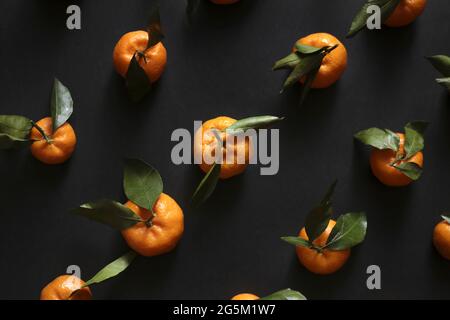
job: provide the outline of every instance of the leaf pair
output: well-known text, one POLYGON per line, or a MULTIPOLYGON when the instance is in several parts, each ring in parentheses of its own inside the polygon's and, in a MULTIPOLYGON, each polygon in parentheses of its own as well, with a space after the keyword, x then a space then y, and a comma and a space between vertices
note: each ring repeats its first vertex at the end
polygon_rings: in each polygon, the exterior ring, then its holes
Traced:
POLYGON ((354 137, 365 144, 380 150, 390 149, 396 153, 396 159, 391 165, 413 180, 417 180, 420 176, 422 172, 422 168, 414 162, 408 162, 408 160, 424 148, 424 133, 429 123, 422 121, 416 121, 406 124, 405 129, 404 154, 399 154, 400 143, 400 139, 397 134, 387 129, 371 128, 361 131, 355 134, 354 137))
MULTIPOLYGON (((25 145, 29 143, 29 135, 33 125, 35 125, 32 120, 22 116, 14 115, 0 115, 0 149, 8 149, 25 145)), ((53 133, 69 119, 73 111, 73 101, 69 90, 55 77, 52 89, 50 107, 53 126, 53 133)))
POLYGON ((320 252, 325 249, 337 251, 345 250, 357 245, 363 241, 365 237, 367 228, 367 220, 364 212, 356 213, 349 213, 339 216, 324 245, 319 246, 313 241, 321 236, 328 226, 331 218, 332 212, 331 198, 334 192, 337 181, 335 181, 329 188, 319 205, 308 214, 305 225, 305 230, 309 240, 298 237, 289 236, 280 238, 293 245, 314 249, 320 252))
POLYGON ((265 297, 260 298, 259 300, 307 300, 307 299, 304 295, 297 291, 286 288, 288 289, 281 290, 271 294, 265 297))
POLYGON ((304 80, 300 103, 302 104, 321 66, 323 59, 326 55, 337 47, 337 45, 331 46, 317 47, 296 43, 294 52, 283 58, 275 62, 275 63, 271 70, 288 69, 293 69, 286 79, 280 92, 281 93, 287 88, 298 82, 302 79, 304 80))
POLYGON ((373 6, 378 6, 380 10, 381 16, 381 23, 385 22, 393 12, 400 2, 402 0, 368 0, 358 12, 353 19, 352 23, 346 37, 352 37, 360 31, 366 27, 368 19, 374 14, 370 7, 373 6))
MULTIPOLYGON (((163 190, 163 183, 161 177, 156 169, 141 160, 135 159, 128 159, 125 163, 123 186, 126 195, 128 199, 140 207, 152 211, 153 207, 163 190)), ((120 230, 126 229, 140 222, 145 222, 141 217, 134 213, 132 210, 118 202, 106 199, 83 204, 79 207, 71 210, 72 213, 83 216, 87 218, 107 225, 115 229, 120 230)))
MULTIPOLYGON (((217 163, 214 163, 196 188, 192 198, 192 206, 197 207, 209 198, 213 192, 219 180, 221 169, 221 164, 217 163)), ((258 130, 256 129, 266 128, 284 119, 276 116, 268 116, 258 116, 245 118, 237 121, 226 129, 225 132, 229 135, 245 134, 247 130, 251 129, 258 130)))
POLYGON ((151 90, 152 86, 151 81, 143 68, 141 67, 140 62, 146 63, 150 63, 146 55, 146 51, 160 42, 165 38, 161 28, 161 25, 159 9, 159 5, 157 5, 152 8, 148 25, 147 24, 146 30, 148 34, 148 43, 146 48, 144 51, 135 53, 130 61, 128 69, 125 78, 129 97, 134 102, 140 102, 151 90))
POLYGON ((445 87, 450 91, 450 57, 445 55, 434 55, 436 56, 427 57, 427 58, 435 68, 435 69, 439 71, 443 76, 442 78, 437 78, 436 81, 437 82, 445 87))
POLYGON ((103 268, 83 285, 79 290, 72 292, 71 297, 78 291, 83 288, 97 284, 105 281, 111 278, 116 276, 125 270, 133 262, 137 255, 134 251, 130 251, 107 265, 103 268))

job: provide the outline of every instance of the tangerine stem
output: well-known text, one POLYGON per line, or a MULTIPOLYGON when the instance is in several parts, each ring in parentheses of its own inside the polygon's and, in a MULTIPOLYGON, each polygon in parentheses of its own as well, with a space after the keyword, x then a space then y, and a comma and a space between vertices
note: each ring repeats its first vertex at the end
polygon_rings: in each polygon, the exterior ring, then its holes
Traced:
POLYGON ((31 121, 32 126, 36 128, 40 133, 46 141, 47 143, 51 144, 51 140, 48 136, 40 126, 32 120, 31 121))

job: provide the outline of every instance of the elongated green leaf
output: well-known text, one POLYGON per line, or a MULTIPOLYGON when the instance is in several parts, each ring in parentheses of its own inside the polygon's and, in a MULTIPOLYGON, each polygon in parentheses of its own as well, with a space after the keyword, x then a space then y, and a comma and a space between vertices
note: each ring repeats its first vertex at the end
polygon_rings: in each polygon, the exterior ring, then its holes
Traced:
POLYGON ((197 207, 202 203, 208 199, 213 192, 216 186, 219 179, 221 168, 220 164, 215 163, 204 177, 196 189, 192 198, 192 206, 197 207))
POLYGON ((137 255, 134 251, 130 251, 112 262, 99 271, 98 273, 84 284, 83 287, 91 286, 91 285, 100 283, 111 278, 116 276, 122 272, 129 267, 129 266, 133 261, 137 255))
POLYGON ((138 54, 136 53, 131 60, 127 71, 126 78, 126 84, 128 92, 130 99, 134 102, 139 102, 150 92, 152 87, 151 82, 147 75, 140 65, 138 59, 138 54))
POLYGON ((70 213, 76 214, 109 226, 118 230, 122 230, 130 227, 143 220, 127 207, 115 201, 106 199, 103 199, 98 201, 84 204, 77 208, 72 209, 70 213))
POLYGON ((385 130, 377 128, 368 128, 370 129, 363 130, 355 134, 354 137, 363 143, 381 150, 390 149, 394 151, 398 150, 400 141, 398 136, 390 130, 385 130))
POLYGON ((274 293, 268 296, 259 299, 262 300, 307 300, 307 299, 304 295, 297 291, 292 290, 288 288, 288 289, 281 290, 274 293))
POLYGON ((450 224, 450 216, 442 215, 441 216, 446 222, 450 224))
POLYGON ((337 180, 335 180, 328 189, 327 192, 321 201, 318 206, 311 210, 306 219, 305 230, 308 236, 309 242, 312 243, 316 239, 324 232, 328 225, 331 218, 332 211, 331 209, 332 207, 331 198, 334 192, 337 182, 337 180))
POLYGON ((123 186, 127 198, 139 206, 151 211, 155 203, 163 191, 163 182, 161 177, 157 170, 150 165, 139 159, 126 159, 125 164, 123 186))
POLYGON ((54 131, 65 123, 70 117, 73 111, 73 101, 69 89, 62 84, 59 80, 55 78, 52 90, 51 102, 50 104, 51 110, 51 114, 53 125, 53 131, 54 131))
POLYGON ((311 244, 306 240, 302 238, 293 236, 284 236, 286 237, 281 237, 281 241, 282 240, 292 245, 297 246, 307 247, 307 248, 311 247, 311 244))
POLYGON ((295 66, 293 70, 287 78, 283 85, 281 92, 285 89, 298 82, 299 80, 310 72, 319 68, 326 53, 320 53, 318 54, 313 54, 307 55, 301 58, 299 63, 295 66))
POLYGON ((257 116, 241 119, 237 121, 226 129, 227 134, 236 134, 240 132, 244 132, 249 129, 257 129, 266 128, 274 124, 283 120, 283 117, 279 117, 268 115, 261 116, 257 116))
POLYGON ((30 133, 32 127, 31 120, 27 118, 22 116, 12 115, 0 115, 0 134, 5 134, 13 138, 20 139, 27 139, 30 133))
POLYGON ((310 90, 311 86, 319 71, 320 67, 320 66, 318 67, 307 74, 305 78, 305 82, 304 82, 300 99, 300 105, 302 105, 306 98, 310 90))
POLYGON ((293 68, 294 67, 300 62, 300 58, 298 54, 295 51, 287 56, 275 62, 275 63, 272 68, 273 71, 281 69, 293 68))
POLYGON ((396 164, 394 166, 395 168, 414 181, 419 179, 421 175, 423 170, 420 166, 413 162, 402 162, 404 163, 396 164))
POLYGON ((440 78, 436 79, 436 82, 440 84, 446 88, 450 91, 450 77, 446 78, 440 78))
POLYGON ((318 53, 318 52, 323 50, 327 47, 316 47, 303 44, 302 44, 298 42, 295 45, 295 49, 299 52, 305 55, 310 54, 318 53))
POLYGON ((358 213, 348 213, 340 216, 337 221, 328 238, 325 248, 336 251, 343 250, 350 248, 357 245, 363 241, 365 237, 367 228, 367 221, 366 216, 364 212, 358 213))
POLYGON ((400 2, 400 0, 368 0, 358 12, 353 19, 352 23, 346 37, 351 37, 353 36, 366 27, 367 22, 368 18, 374 13, 367 13, 368 6, 375 5, 379 6, 381 13, 381 22, 384 23, 398 5, 400 2))
POLYGON ((434 56, 427 57, 427 58, 434 67, 437 70, 445 77, 450 77, 450 57, 445 55, 436 55, 434 56))
POLYGON ((160 14, 159 5, 157 4, 151 10, 149 22, 147 28, 148 36, 149 40, 147 45, 147 49, 152 47, 160 42, 164 39, 164 35, 161 28, 160 14))
POLYGON ((406 153, 404 159, 408 159, 424 148, 424 140, 423 135, 429 123, 422 121, 417 121, 409 123, 405 126, 405 144, 404 148, 406 153))

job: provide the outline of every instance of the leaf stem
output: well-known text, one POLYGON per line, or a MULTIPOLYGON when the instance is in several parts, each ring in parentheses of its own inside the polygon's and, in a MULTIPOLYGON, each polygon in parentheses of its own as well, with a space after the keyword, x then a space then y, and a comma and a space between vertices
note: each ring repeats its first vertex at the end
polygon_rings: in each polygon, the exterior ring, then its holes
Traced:
POLYGON ((145 63, 147 63, 147 59, 145 53, 145 51, 138 50, 134 53, 137 54, 139 58, 143 58, 145 63))
POLYGON ((144 222, 147 228, 151 228, 153 226, 153 222, 152 222, 155 217, 156 217, 156 213, 152 210, 151 209, 152 216, 150 217, 146 220, 144 222))
POLYGON ((32 126, 36 128, 40 133, 49 145, 50 144, 52 143, 52 142, 50 138, 49 137, 39 125, 32 120, 30 120, 32 126))
POLYGON ((329 53, 339 46, 339 44, 336 44, 330 47, 328 47, 323 51, 328 54, 329 53))

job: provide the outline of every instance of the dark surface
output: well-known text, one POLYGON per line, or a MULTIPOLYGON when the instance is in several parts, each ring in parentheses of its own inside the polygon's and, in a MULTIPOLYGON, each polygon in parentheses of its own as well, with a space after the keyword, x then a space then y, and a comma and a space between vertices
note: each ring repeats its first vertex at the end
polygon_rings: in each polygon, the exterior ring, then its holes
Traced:
POLYGON ((423 57, 429 54, 450 54, 449 31, 450 4, 448 0, 430 0, 423 15, 413 24, 405 28, 362 33, 344 42, 349 54, 348 68, 339 82, 328 89, 312 91, 304 107, 297 107, 300 91, 298 85, 279 96, 279 89, 286 74, 271 71, 272 62, 288 53, 296 38, 322 30, 343 39, 353 16, 363 1, 287 0, 248 0, 226 8, 204 2, 190 26, 186 22, 184 0, 163 0, 161 12, 169 59, 166 71, 151 96, 138 106, 128 102, 122 79, 114 72, 111 58, 113 47, 121 35, 144 26, 151 1, 82 1, 82 31, 70 31, 65 28, 66 7, 76 1, 4 0, 0 2, 1 78, 0 113, 21 114, 37 120, 48 115, 50 91, 54 75, 71 89, 76 109, 70 121, 76 130, 79 144, 72 160, 62 166, 46 166, 35 160, 27 150, 1 153, 0 157, 1 179, 0 298, 37 299, 42 287, 72 264, 81 266, 83 279, 87 279, 106 264, 128 250, 118 231, 70 214, 68 209, 90 200, 106 197, 123 201, 122 174, 124 157, 141 157, 159 169, 165 184, 164 190, 178 201, 185 213, 185 234, 177 249, 168 255, 152 258, 138 258, 131 267, 117 278, 92 288, 96 299, 182 299, 224 299, 243 291, 264 295, 287 286, 299 290, 309 298, 334 299, 369 298, 450 298, 450 264, 438 256, 431 244, 432 231, 442 211, 450 208, 450 123, 449 95, 433 80, 439 75, 423 57), (275 176, 260 176, 258 166, 251 166, 244 175, 220 183, 211 200, 196 212, 189 207, 189 198, 202 176, 198 168, 189 165, 175 166, 170 161, 171 133, 176 128, 192 128, 194 121, 224 115, 240 118, 260 114, 284 115, 288 118, 281 125, 280 173, 275 176), (303 224, 307 212, 319 199, 334 177, 340 179, 334 199, 336 213, 365 210, 368 216, 368 233, 365 243, 357 247, 343 269, 331 276, 314 276, 299 265, 293 247, 279 240, 279 236, 295 234, 303 224), (424 177, 409 187, 396 189, 383 186, 369 173, 368 148, 354 142, 351 136, 358 130, 376 126, 400 130, 406 122, 417 118, 432 122, 426 135, 424 177), (382 272, 382 291, 369 291, 366 287, 366 267, 372 264, 380 265, 382 272))

